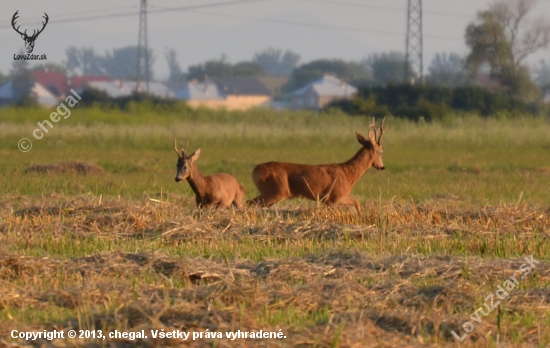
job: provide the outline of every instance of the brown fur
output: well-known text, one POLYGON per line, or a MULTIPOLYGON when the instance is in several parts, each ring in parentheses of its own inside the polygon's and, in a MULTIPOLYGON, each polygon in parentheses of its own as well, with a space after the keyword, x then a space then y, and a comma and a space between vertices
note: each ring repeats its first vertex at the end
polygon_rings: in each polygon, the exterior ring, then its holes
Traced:
POLYGON ((175 178, 176 182, 186 179, 194 192, 196 197, 196 203, 198 207, 213 207, 226 208, 232 205, 238 208, 243 208, 244 190, 235 177, 228 174, 223 173, 207 176, 203 176, 198 169, 195 164, 200 154, 200 148, 188 157, 183 149, 181 157, 176 147, 178 155, 177 173, 175 178))
POLYGON ((257 165, 252 172, 252 178, 260 193, 257 197, 246 203, 250 205, 270 206, 285 199, 299 197, 320 201, 328 205, 342 204, 347 205, 354 205, 359 213, 361 209, 359 202, 349 195, 353 187, 362 176, 366 170, 373 166, 380 170, 384 170, 380 140, 383 131, 380 126, 380 137, 376 140, 376 128, 373 135, 369 130, 369 140, 365 139, 358 131, 356 135, 358 140, 362 147, 351 159, 343 163, 319 165, 313 165, 279 162, 268 162, 257 165))

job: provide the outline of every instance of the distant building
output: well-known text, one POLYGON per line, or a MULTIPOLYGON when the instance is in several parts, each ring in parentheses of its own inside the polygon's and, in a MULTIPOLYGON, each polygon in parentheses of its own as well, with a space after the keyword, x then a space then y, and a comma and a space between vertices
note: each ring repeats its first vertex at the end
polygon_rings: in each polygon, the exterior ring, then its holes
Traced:
POLYGON ((79 90, 86 84, 90 82, 108 82, 112 81, 112 78, 108 76, 104 75, 99 76, 91 75, 85 75, 81 76, 73 76, 68 79, 68 82, 69 86, 75 90, 79 90))
POLYGON ((290 78, 289 76, 262 76, 257 78, 259 82, 261 82, 269 91, 272 97, 280 96, 283 92, 283 87, 289 82, 290 78))
POLYGON ((67 77, 62 73, 55 71, 31 71, 31 79, 33 80, 49 91, 56 97, 60 100, 65 98, 69 91, 70 87, 69 88, 67 77))
MULTIPOLYGON (((72 88, 79 93, 89 88, 104 92, 112 98, 129 96, 136 91, 136 81, 114 80, 108 76, 97 76, 89 75, 68 77, 57 71, 45 71, 31 71, 30 76, 35 82, 32 92, 38 104, 47 107, 57 106, 69 94, 72 88)), ((149 82, 149 94, 162 98, 173 98, 174 94, 171 89, 162 83, 156 82, 149 82)), ((6 105, 14 102, 15 97, 11 87, 11 81, 0 87, 0 105, 6 105)), ((146 85, 142 82, 138 86, 142 93, 146 91, 146 85)))
MULTIPOLYGON (((111 98, 126 97, 132 95, 136 90, 137 83, 134 81, 130 81, 119 79, 118 80, 106 81, 89 81, 81 86, 80 91, 85 90, 88 88, 104 92, 111 98)), ((173 98, 174 94, 167 86, 159 82, 149 82, 149 93, 150 95, 162 98, 173 98)), ((141 82, 138 89, 142 92, 146 92, 146 88, 145 83, 141 82)))
POLYGON ((199 82, 197 81, 191 81, 180 86, 174 96, 177 99, 182 99, 186 101, 190 107, 195 108, 204 107, 216 109, 224 106, 226 98, 225 94, 220 90, 216 84, 210 81, 199 82))
POLYGON ((357 92, 357 88, 334 76, 330 75, 324 75, 323 77, 295 91, 291 95, 291 108, 302 108, 318 110, 323 108, 333 101, 349 99, 357 92))
MULTIPOLYGON (((60 101, 60 98, 44 87, 39 83, 35 82, 35 83, 31 91, 32 94, 38 104, 45 107, 53 107, 59 105, 60 101)), ((1 86, 0 87, 0 106, 2 106, 13 103, 15 100, 15 94, 12 88, 12 82, 10 81, 1 86)))
MULTIPOLYGON (((68 85, 66 76, 59 72, 51 71, 30 71, 30 78, 34 81, 34 85, 31 90, 32 96, 39 105, 46 107, 53 107, 59 105, 60 101, 64 100, 70 88, 68 85)), ((15 100, 15 94, 12 89, 12 82, 10 81, 0 87, 0 105, 5 105, 13 103, 15 100)))
POLYGON ((229 110, 244 110, 257 107, 263 107, 270 108, 272 99, 271 93, 264 84, 261 83, 257 78, 235 77, 229 78, 217 78, 213 80, 220 90, 221 89, 226 96, 226 100, 225 107, 229 110))
POLYGON ((192 108, 205 107, 215 109, 224 108, 228 110, 244 110, 256 107, 270 107, 271 103, 271 93, 264 85, 255 78, 234 77, 230 78, 220 78, 208 80, 202 82, 194 81, 189 82, 180 87, 175 93, 175 99, 184 99, 192 108))

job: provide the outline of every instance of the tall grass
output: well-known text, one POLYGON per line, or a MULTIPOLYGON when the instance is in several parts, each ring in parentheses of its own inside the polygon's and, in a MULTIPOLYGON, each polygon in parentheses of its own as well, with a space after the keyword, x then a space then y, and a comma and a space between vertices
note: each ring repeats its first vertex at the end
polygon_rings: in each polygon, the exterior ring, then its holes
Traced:
MULTIPOLYGON (((158 113, 156 109, 134 112, 96 108, 74 108, 69 119, 63 119, 40 140, 31 137, 37 122, 46 119, 49 111, 44 109, 8 109, 0 109, 0 177, 6 182, 0 189, 0 193, 14 193, 38 195, 54 192, 65 194, 93 193, 114 196, 141 197, 145 195, 155 196, 161 191, 173 194, 191 194, 186 184, 177 186, 173 181, 175 160, 171 143, 176 137, 182 142, 188 139, 191 150, 201 147, 203 151, 197 166, 206 174, 223 171, 235 175, 244 186, 249 199, 257 193, 249 175, 255 164, 272 160, 317 164, 346 161, 360 148, 355 138, 355 130, 367 133, 371 118, 348 116, 340 113, 278 112, 263 110, 236 112, 202 110, 158 113), (107 170, 100 176, 22 174, 32 164, 54 163, 69 160, 92 162, 107 170), (22 136, 33 140, 33 149, 28 153, 18 152, 17 143, 22 136)), ((370 169, 352 192, 363 201, 388 199, 394 196, 419 201, 447 198, 477 205, 515 202, 520 197, 536 205, 547 204, 550 182, 550 126, 548 119, 524 117, 508 120, 499 120, 466 115, 436 123, 418 123, 392 118, 385 120, 388 129, 383 138, 386 172, 380 172, 370 169)))
MULTIPOLYGON (((189 184, 174 182, 176 158, 171 145, 176 136, 181 143, 189 138, 189 149, 203 148, 197 165, 206 174, 223 171, 235 175, 245 188, 248 199, 257 194, 249 174, 257 163, 273 160, 313 163, 343 162, 358 150, 355 129, 366 135, 371 119, 331 113, 253 111, 243 112, 171 110, 133 105, 126 111, 75 107, 70 118, 58 122, 40 141, 31 137, 37 123, 49 117, 45 109, 0 109, 0 335, 10 341, 9 330, 34 331, 53 328, 134 331, 155 329, 208 331, 284 331, 285 340, 255 341, 204 340, 184 343, 190 346, 340 346, 344 347, 383 346, 447 346, 455 343, 451 330, 459 332, 488 294, 519 268, 525 255, 532 255, 541 263, 491 315, 482 318, 466 342, 478 346, 514 345, 545 346, 550 343, 548 297, 550 246, 547 239, 550 172, 550 123, 543 118, 485 119, 467 115, 427 125, 388 117, 383 141, 385 172, 370 169, 351 192, 365 206, 363 215, 341 209, 316 208, 316 202, 283 202, 271 209, 217 210, 196 210, 189 184), (103 167, 101 174, 25 173, 29 166, 67 161, 89 162, 103 167), (34 141, 29 153, 19 152, 16 142, 24 136, 34 141)), ((150 338, 138 341, 65 339, 46 343, 53 346, 128 345, 148 346, 181 345, 182 341, 160 341, 150 338)))

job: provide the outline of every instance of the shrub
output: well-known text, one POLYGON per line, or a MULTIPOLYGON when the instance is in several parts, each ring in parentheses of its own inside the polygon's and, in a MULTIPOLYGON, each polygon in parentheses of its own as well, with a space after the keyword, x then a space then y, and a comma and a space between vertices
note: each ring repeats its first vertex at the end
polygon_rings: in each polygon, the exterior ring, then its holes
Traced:
POLYGON ((503 91, 495 90, 489 90, 485 88, 476 86, 469 86, 452 88, 439 86, 401 84, 395 85, 368 87, 360 87, 358 93, 352 100, 335 102, 329 106, 339 108, 348 114, 357 114, 379 116, 391 113, 397 116, 417 121, 422 117, 427 121, 440 120, 450 115, 452 109, 468 112, 478 113, 485 116, 492 115, 500 111, 505 110, 511 115, 526 113, 535 114, 542 114, 544 109, 538 103, 527 103, 515 97, 511 97, 503 91))
POLYGON ((146 111, 153 110, 159 112, 166 112, 170 111, 183 112, 191 110, 184 100, 167 99, 141 93, 134 92, 133 95, 115 98, 112 98, 105 92, 92 89, 86 89, 81 94, 82 99, 78 105, 82 107, 96 106, 105 109, 117 109, 131 112, 146 111))

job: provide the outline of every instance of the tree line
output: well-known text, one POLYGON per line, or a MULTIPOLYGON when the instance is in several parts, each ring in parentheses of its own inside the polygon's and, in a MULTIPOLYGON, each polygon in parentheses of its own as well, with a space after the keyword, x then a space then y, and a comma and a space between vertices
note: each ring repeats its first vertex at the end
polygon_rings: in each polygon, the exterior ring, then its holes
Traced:
MULTIPOLYGON (((550 45, 550 23, 547 19, 532 17, 537 0, 504 0, 492 4, 485 10, 480 12, 465 30, 465 40, 470 52, 464 56, 451 52, 438 52, 429 64, 428 73, 423 81, 414 76, 418 83, 451 88, 471 86, 479 73, 488 76, 500 92, 527 102, 532 102, 540 99, 543 91, 550 91, 550 61, 542 60, 534 71, 530 71, 525 63, 527 57, 550 45)), ((176 51, 172 49, 166 50, 164 56, 169 69, 168 82, 202 81, 207 78, 232 77, 286 76, 289 80, 281 92, 288 93, 309 83, 328 73, 333 74, 351 84, 364 88, 394 85, 405 82, 405 70, 414 71, 401 52, 374 53, 360 61, 347 61, 336 59, 319 59, 300 64, 300 54, 289 50, 268 48, 255 54, 250 60, 232 63, 225 56, 189 66, 185 72, 178 63, 176 51)), ((36 66, 32 68, 56 70, 70 75, 108 75, 114 78, 136 79, 137 46, 119 48, 99 54, 91 47, 71 47, 66 49, 66 60, 61 64, 50 63, 36 66)), ((10 73, 12 78, 21 79, 28 68, 25 63, 15 62, 10 73)), ((152 66, 156 59, 153 50, 149 49, 148 75, 154 77, 152 66)), ((0 73, 0 82, 6 81, 9 77, 0 73)))

